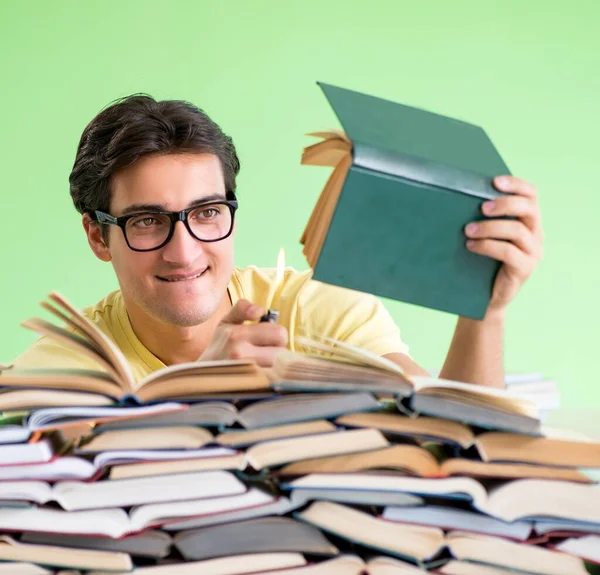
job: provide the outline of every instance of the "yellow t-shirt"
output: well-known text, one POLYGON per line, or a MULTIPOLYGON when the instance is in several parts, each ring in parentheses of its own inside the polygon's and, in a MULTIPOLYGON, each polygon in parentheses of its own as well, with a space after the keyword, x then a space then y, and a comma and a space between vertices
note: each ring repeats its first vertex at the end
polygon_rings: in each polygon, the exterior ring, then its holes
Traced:
MULTIPOLYGON (((294 343, 295 334, 314 335, 323 335, 352 344, 380 355, 397 352, 408 354, 408 348, 401 340, 400 331, 381 302, 374 296, 322 283, 311 279, 311 271, 302 272, 288 268, 270 307, 279 311, 279 324, 286 327, 289 334, 290 348, 297 351, 305 351, 294 343)), ((137 337, 130 322, 121 292, 117 290, 109 294, 94 306, 83 309, 83 313, 110 337, 118 346, 130 364, 137 381, 166 365, 147 349, 137 337)), ((18 368, 37 368, 66 367, 92 369, 100 369, 93 360, 47 337, 43 337, 14 360, 13 365, 18 368)), ((263 307, 267 305, 266 299, 275 273, 275 269, 262 269, 251 266, 243 269, 235 268, 228 289, 232 304, 243 298, 263 307)))

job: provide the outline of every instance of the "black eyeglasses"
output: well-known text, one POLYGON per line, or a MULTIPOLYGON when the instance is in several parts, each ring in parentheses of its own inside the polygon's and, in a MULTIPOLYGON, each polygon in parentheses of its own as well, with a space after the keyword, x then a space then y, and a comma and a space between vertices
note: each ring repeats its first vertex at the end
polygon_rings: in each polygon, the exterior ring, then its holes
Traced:
POLYGON ((182 221, 192 237, 203 242, 216 242, 226 238, 232 233, 235 213, 238 207, 238 202, 234 200, 211 202, 192 207, 179 211, 152 211, 135 213, 118 217, 96 210, 93 215, 95 220, 101 224, 116 225, 122 229, 128 247, 134 251, 143 252, 160 249, 168 243, 174 234, 175 225, 178 221, 182 221))

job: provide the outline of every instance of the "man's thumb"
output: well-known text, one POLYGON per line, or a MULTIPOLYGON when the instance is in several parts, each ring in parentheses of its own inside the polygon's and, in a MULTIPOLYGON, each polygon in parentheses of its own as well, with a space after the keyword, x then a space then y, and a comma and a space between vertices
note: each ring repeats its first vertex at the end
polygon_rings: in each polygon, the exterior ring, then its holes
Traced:
POLYGON ((241 299, 231 309, 227 315, 221 320, 221 324, 242 324, 246 321, 250 321, 259 319, 263 315, 264 311, 261 307, 256 306, 249 301, 241 299))

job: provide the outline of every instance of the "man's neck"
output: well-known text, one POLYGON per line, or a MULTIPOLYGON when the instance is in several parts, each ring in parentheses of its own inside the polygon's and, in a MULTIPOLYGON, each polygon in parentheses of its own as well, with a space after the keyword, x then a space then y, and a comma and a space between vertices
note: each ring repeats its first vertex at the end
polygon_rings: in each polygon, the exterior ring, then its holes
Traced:
POLYGON ((199 325, 190 327, 181 327, 161 322, 150 316, 137 306, 128 304, 127 310, 132 329, 142 344, 154 355, 166 365, 170 365, 188 362, 196 361, 205 350, 212 338, 215 330, 220 321, 231 309, 231 301, 228 291, 216 312, 205 322, 199 325))

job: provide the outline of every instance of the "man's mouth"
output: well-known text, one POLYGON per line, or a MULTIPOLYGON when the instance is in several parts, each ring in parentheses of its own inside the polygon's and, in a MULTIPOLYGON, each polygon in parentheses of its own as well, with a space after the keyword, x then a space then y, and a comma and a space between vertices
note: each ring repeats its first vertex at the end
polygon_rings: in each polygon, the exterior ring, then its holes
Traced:
POLYGON ((190 274, 173 274, 165 276, 156 276, 159 280, 167 282, 173 282, 188 281, 196 279, 203 275, 203 274, 208 268, 204 269, 199 272, 195 272, 190 274))

